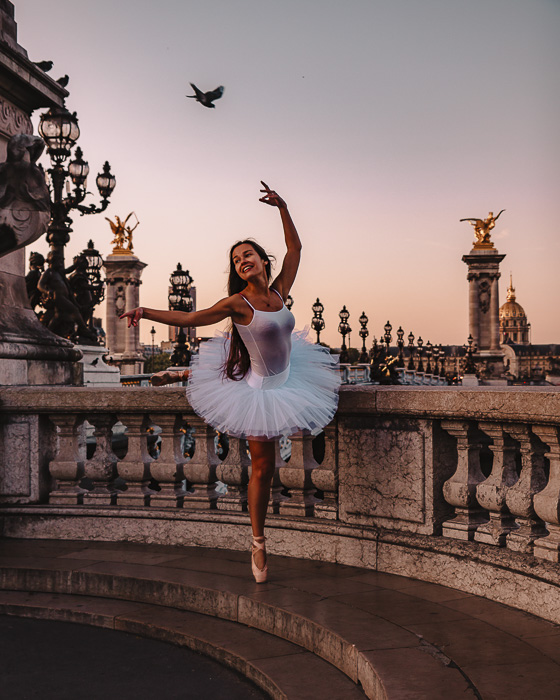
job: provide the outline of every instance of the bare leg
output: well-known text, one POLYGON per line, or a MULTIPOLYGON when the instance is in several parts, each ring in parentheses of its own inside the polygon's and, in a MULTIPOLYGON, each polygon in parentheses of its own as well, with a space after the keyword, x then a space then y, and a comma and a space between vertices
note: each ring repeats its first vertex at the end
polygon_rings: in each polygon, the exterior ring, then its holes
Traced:
MULTIPOLYGON (((270 495, 271 487, 275 466, 275 442, 264 442, 248 439, 251 458, 252 473, 248 486, 248 505, 253 533, 253 537, 262 537, 264 533, 264 527, 270 495)), ((255 555, 255 562, 259 568, 263 568, 266 562, 266 554, 262 551, 257 551, 255 555)))

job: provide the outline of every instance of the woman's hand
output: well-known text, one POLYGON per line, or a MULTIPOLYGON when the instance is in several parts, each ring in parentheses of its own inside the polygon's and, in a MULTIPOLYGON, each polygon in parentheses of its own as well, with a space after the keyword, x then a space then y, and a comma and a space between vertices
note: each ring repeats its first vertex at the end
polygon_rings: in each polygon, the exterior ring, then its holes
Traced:
POLYGON ((128 329, 132 326, 137 327, 140 320, 143 316, 144 311, 143 307, 138 307, 126 312, 120 316, 120 320, 126 318, 128 322, 128 329))
POLYGON ((286 202, 273 190, 271 190, 265 182, 261 181, 262 186, 265 188, 259 191, 265 192, 265 195, 258 200, 269 205, 277 207, 280 209, 287 209, 286 202))

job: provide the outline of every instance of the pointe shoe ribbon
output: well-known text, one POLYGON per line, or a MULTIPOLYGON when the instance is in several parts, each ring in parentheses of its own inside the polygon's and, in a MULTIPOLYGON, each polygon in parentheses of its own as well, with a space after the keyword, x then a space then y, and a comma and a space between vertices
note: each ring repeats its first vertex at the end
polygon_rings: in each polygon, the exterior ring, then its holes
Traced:
POLYGON ((251 558, 252 570, 253 575, 257 583, 263 583, 267 581, 268 569, 266 562, 264 568, 260 569, 256 565, 254 556, 257 551, 262 550, 266 556, 265 536, 261 537, 253 537, 252 546, 252 554, 251 558))

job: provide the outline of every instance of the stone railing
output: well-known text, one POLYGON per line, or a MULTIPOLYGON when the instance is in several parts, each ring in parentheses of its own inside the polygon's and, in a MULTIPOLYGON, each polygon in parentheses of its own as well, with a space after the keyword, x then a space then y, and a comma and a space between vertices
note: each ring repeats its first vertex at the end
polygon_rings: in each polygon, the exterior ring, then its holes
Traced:
MULTIPOLYGON (((291 437, 291 456, 279 448, 267 523, 271 552, 340 562, 420 578, 486 596, 560 622, 560 437, 560 390, 552 388, 385 387, 356 385, 342 388, 338 415, 319 437, 300 434, 291 437)), ((219 436, 191 411, 182 388, 129 388, 125 389, 13 388, 0 390, 0 514, 3 536, 183 543, 245 549, 248 535, 247 488, 251 465, 244 441, 219 436)))

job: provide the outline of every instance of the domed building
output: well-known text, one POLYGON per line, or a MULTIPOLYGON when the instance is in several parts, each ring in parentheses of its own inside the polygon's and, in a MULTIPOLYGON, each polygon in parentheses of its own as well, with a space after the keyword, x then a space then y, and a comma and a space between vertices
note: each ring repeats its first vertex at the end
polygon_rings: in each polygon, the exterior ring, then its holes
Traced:
POLYGON ((510 276, 510 284, 507 291, 506 302, 499 308, 500 345, 511 344, 530 345, 530 327, 523 307, 516 301, 515 288, 513 287, 511 275, 510 276))

